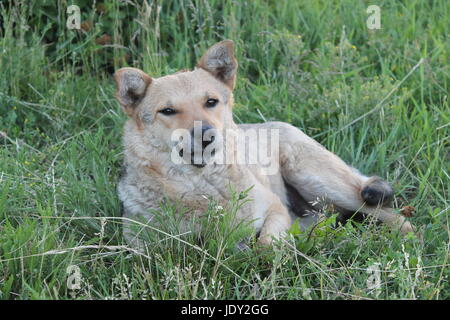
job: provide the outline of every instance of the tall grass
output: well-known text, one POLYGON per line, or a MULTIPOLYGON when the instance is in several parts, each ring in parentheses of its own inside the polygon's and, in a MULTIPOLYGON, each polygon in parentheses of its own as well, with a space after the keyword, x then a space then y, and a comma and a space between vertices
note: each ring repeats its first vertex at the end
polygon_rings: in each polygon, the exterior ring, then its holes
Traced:
POLYGON ((69 30, 66 26, 66 8, 73 2, 60 1, 4 1, 0 5, 0 297, 4 299, 103 299, 107 298, 278 299, 449 299, 449 191, 448 22, 449 1, 381 1, 381 30, 368 30, 366 25, 368 1, 240 1, 168 0, 160 2, 76 1, 81 9, 84 30, 69 30), (229 216, 242 200, 238 197, 225 209, 217 208, 212 202, 202 240, 193 234, 181 234, 169 225, 178 204, 170 204, 163 208, 163 218, 167 220, 167 230, 152 231, 155 243, 144 255, 127 249, 121 234, 121 217, 115 187, 122 158, 121 129, 125 119, 113 97, 114 89, 111 74, 116 69, 127 65, 140 68, 155 77, 193 66, 207 47, 227 37, 235 41, 239 63, 239 77, 235 94, 235 117, 237 122, 287 121, 299 127, 348 162, 365 173, 385 177, 396 189, 395 206, 411 205, 418 209, 411 220, 422 231, 422 240, 413 236, 405 238, 378 226, 356 224, 333 230, 333 215, 308 234, 293 228, 292 237, 276 245, 273 252, 263 253, 253 248, 242 252, 235 249, 240 238, 247 233, 247 227, 229 228, 229 216), (72 265, 79 266, 82 278, 81 289, 68 289, 66 269, 72 265), (381 289, 371 289, 367 282, 372 274, 366 270, 375 264, 380 269, 381 289))

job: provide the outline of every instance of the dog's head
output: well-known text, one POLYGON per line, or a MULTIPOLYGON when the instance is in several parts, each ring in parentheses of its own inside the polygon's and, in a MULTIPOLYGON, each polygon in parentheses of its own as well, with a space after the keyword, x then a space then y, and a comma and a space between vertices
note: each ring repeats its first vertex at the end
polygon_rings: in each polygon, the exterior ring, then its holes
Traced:
MULTIPOLYGON (((189 153, 194 157, 194 150, 200 149, 202 151, 222 139, 225 130, 233 124, 232 111, 233 97, 232 93, 235 83, 238 64, 234 56, 233 41, 226 40, 218 43, 207 50, 193 71, 180 72, 158 78, 152 78, 141 70, 133 68, 123 68, 117 71, 114 76, 117 87, 116 96, 124 111, 135 123, 133 127, 143 137, 142 141, 148 141, 149 146, 156 143, 168 152, 178 143, 173 139, 175 131, 180 131, 188 132, 191 139, 189 153)), ((206 162, 202 159, 194 162, 198 166, 204 166, 206 162)))

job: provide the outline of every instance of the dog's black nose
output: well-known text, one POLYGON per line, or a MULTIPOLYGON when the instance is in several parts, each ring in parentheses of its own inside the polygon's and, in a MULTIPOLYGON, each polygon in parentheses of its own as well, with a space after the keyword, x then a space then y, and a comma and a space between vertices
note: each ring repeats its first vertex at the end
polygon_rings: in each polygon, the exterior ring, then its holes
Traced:
POLYGON ((201 137, 195 137, 196 133, 198 136, 198 134, 195 129, 192 129, 191 133, 192 137, 197 138, 201 138, 202 143, 202 147, 203 149, 210 144, 215 140, 214 129, 211 125, 202 125, 201 130, 201 137))
POLYGON ((207 125, 202 127, 202 144, 203 148, 204 148, 210 144, 215 140, 215 138, 212 126, 207 125))

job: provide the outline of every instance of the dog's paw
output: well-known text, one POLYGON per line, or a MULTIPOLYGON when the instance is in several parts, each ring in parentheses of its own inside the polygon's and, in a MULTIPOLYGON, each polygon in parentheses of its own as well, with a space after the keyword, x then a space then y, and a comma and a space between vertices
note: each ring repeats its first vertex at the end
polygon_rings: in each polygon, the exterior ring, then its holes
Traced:
POLYGON ((405 220, 400 227, 400 231, 402 235, 407 235, 408 233, 412 233, 416 234, 416 231, 412 224, 408 221, 405 220))
POLYGON ((273 241, 273 237, 270 235, 264 235, 259 237, 256 243, 259 248, 269 247, 271 246, 273 241))
POLYGON ((412 238, 417 238, 423 245, 424 240, 424 236, 423 232, 422 232, 408 221, 405 221, 401 227, 400 230, 400 234, 401 232, 402 236, 407 237, 412 236, 412 238))
POLYGON ((392 188, 390 184, 382 179, 378 177, 371 177, 366 183, 361 192, 361 196, 364 201, 369 205, 373 206, 378 205, 387 205, 392 201, 394 193, 392 188))

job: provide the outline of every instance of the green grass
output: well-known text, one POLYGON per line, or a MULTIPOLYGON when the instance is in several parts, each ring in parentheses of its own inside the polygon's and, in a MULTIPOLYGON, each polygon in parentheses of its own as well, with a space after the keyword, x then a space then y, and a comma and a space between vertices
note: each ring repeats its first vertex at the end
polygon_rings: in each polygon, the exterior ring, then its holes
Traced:
POLYGON ((73 1, 81 6, 82 21, 92 20, 94 27, 87 32, 67 30, 65 21, 68 0, 38 2, 8 1, 0 3, 0 132, 0 299, 174 299, 375 299, 449 299, 449 178, 448 31, 449 2, 444 0, 431 1, 376 1, 381 8, 381 30, 368 30, 366 25, 368 1, 163 1, 160 13, 154 5, 108 3, 96 9, 89 1, 73 1), (126 118, 114 98, 113 70, 127 65, 141 68, 154 77, 194 65, 207 46, 226 38, 235 40, 240 67, 236 93, 236 122, 287 121, 297 126, 364 173, 382 176, 395 185, 395 206, 413 205, 417 210, 411 220, 422 234, 422 240, 412 236, 404 238, 380 226, 356 225, 332 230, 333 215, 308 235, 293 229, 292 238, 276 245, 272 253, 263 253, 254 248, 240 253, 233 248, 246 231, 245 225, 234 229, 227 223, 240 201, 237 197, 226 210, 218 210, 212 202, 202 242, 192 234, 179 234, 171 225, 176 203, 163 208, 168 230, 152 231, 154 241, 145 256, 124 249, 116 185, 122 157, 121 128, 126 118), (82 276, 81 289, 67 289, 67 267, 78 265, 82 276), (381 290, 368 289, 368 268, 377 263, 380 269, 381 290), (105 32, 111 37, 111 46, 101 46, 94 41, 105 32), (414 70, 421 58, 426 59, 414 70))

